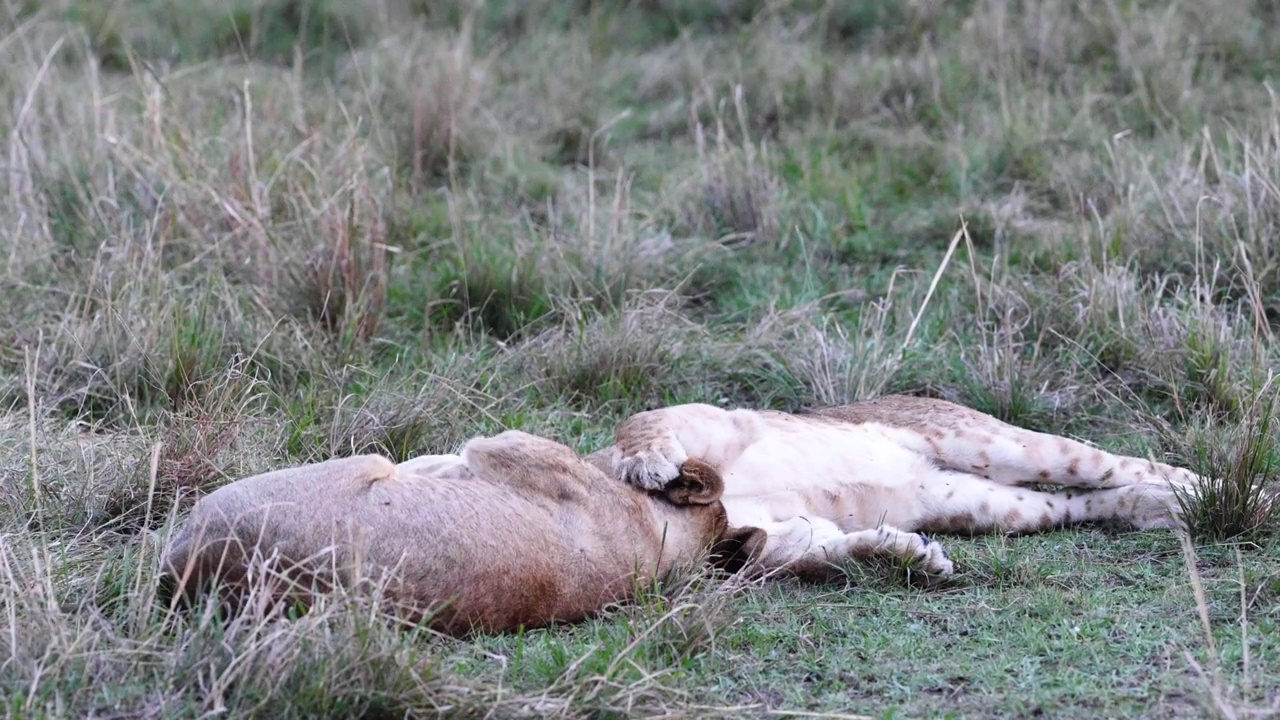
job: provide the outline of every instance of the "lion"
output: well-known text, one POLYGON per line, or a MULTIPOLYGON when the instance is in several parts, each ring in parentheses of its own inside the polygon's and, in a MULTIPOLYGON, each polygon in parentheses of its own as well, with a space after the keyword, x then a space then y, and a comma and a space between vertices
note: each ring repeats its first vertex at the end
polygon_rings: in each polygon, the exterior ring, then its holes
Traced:
POLYGON ((757 553, 764 535, 756 528, 730 529, 722 503, 723 479, 706 464, 687 459, 658 492, 621 484, 562 444, 515 430, 466 441, 458 454, 417 457, 398 465, 381 455, 361 455, 274 471, 238 480, 201 498, 164 548, 161 572, 178 601, 186 603, 212 584, 223 590, 231 610, 239 610, 263 575, 278 584, 264 594, 273 608, 283 601, 310 604, 318 593, 337 587, 376 587, 396 616, 454 636, 513 630, 581 620, 633 598, 634 589, 687 563, 705 561, 709 549, 722 562, 731 563, 737 553, 757 553))
POLYGON ((613 468, 614 477, 641 489, 659 490, 679 476, 680 465, 691 456, 707 462, 724 478, 726 489, 721 499, 732 526, 760 527, 768 534, 756 566, 802 574, 828 574, 843 557, 902 559, 931 574, 951 575, 955 568, 944 547, 926 533, 1032 533, 1085 522, 1114 523, 1138 529, 1171 528, 1181 526, 1181 494, 1202 482, 1192 471, 1149 460, 1112 454, 1071 439, 1020 428, 973 409, 938 399, 891 395, 847 405, 814 409, 797 414, 686 403, 629 416, 615 431, 615 444, 596 452, 591 461, 613 468))

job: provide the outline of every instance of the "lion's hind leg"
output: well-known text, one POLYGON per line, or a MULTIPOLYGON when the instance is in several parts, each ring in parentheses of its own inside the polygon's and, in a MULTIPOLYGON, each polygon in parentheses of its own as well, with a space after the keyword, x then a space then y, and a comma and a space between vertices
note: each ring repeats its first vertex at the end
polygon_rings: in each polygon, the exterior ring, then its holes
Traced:
POLYGON ((1069 489, 1051 492, 1001 485, 986 479, 958 472, 949 472, 942 475, 929 496, 923 499, 923 506, 916 529, 928 532, 951 532, 971 534, 1002 533, 1017 534, 1041 532, 1086 522, 1099 522, 1125 525, 1137 529, 1170 528, 1180 523, 1181 508, 1174 489, 1165 485, 1144 483, 1090 490, 1069 489))
POLYGON ((910 444, 945 468, 982 477, 1003 485, 1021 486, 1047 484, 1086 489, 1114 488, 1136 484, 1155 484, 1167 487, 1190 488, 1200 480, 1191 470, 1149 460, 1114 454, 1069 438, 1023 429, 980 415, 972 423, 950 427, 918 427, 911 430, 916 436, 910 444))

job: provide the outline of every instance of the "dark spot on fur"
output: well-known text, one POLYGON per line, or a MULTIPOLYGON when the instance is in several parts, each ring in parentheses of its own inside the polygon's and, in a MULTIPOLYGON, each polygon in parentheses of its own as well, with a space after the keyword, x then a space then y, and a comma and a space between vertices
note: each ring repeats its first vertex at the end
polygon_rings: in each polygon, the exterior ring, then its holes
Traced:
POLYGON ((1041 479, 1046 480, 1051 477, 1051 473, 1047 470, 1042 470, 1037 474, 1041 479))
POLYGON ((1068 466, 1067 470, 1067 474, 1072 477, 1077 477, 1079 474, 1079 459, 1073 459, 1068 466))
POLYGON ((1046 500, 1046 504, 1049 509, 1054 509, 1055 505, 1053 501, 1051 500, 1046 500))

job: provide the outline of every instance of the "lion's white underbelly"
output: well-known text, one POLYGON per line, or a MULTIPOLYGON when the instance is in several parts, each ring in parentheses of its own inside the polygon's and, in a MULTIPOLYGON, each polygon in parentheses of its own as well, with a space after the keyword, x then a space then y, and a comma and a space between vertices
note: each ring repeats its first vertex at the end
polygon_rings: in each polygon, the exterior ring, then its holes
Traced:
POLYGON ((918 504, 911 501, 921 481, 938 470, 925 456, 904 446, 895 436, 903 431, 877 425, 839 426, 807 423, 802 432, 793 432, 790 426, 763 433, 720 470, 727 488, 722 500, 733 526, 761 525, 801 516, 828 518, 850 528, 866 528, 884 524, 909 524, 918 512, 918 504))

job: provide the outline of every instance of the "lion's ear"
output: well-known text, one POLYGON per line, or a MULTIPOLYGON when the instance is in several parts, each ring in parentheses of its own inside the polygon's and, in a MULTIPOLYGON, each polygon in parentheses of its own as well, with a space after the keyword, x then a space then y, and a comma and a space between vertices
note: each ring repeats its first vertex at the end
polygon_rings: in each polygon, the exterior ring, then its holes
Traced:
POLYGON ((707 505, 719 500, 724 490, 723 479, 715 468, 703 461, 690 457, 682 464, 680 474, 665 487, 663 493, 669 502, 679 505, 707 505))
POLYGON ((763 552, 767 538, 767 533, 764 529, 752 526, 745 526, 736 528, 729 528, 721 539, 711 547, 709 558, 711 564, 732 574, 738 572, 758 558, 763 552))

